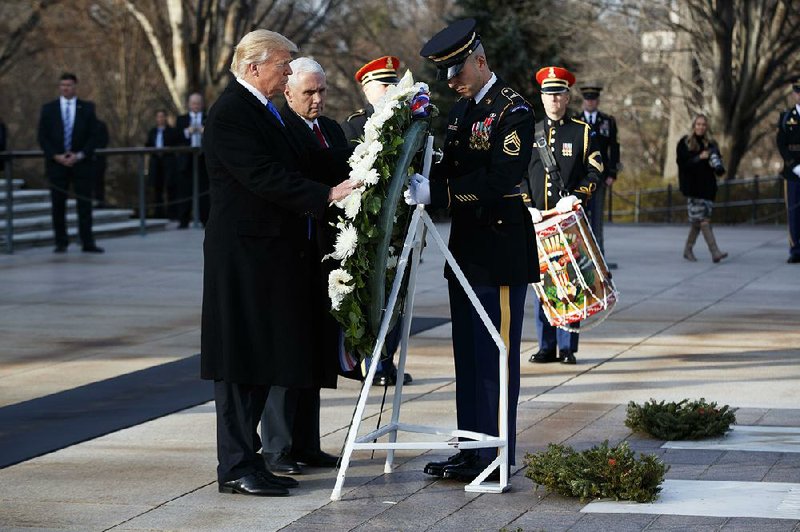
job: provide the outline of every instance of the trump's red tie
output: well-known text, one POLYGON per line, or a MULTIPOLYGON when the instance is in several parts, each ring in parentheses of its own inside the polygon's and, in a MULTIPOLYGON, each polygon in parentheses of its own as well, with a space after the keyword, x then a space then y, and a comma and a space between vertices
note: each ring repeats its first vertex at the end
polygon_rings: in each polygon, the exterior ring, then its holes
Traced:
POLYGON ((322 148, 328 148, 328 144, 317 123, 315 121, 312 128, 322 148))

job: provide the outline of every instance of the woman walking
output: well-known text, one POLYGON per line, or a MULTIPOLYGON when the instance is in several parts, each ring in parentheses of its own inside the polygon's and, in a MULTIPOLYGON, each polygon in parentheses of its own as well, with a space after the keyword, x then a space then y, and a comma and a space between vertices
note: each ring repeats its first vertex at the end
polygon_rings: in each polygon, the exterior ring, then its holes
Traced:
POLYGON ((693 120, 691 133, 680 139, 677 148, 677 161, 679 172, 679 182, 680 190, 687 199, 688 219, 691 224, 683 255, 685 259, 693 262, 697 260, 693 252, 693 247, 699 234, 702 233, 711 253, 713 262, 717 263, 729 255, 718 248, 711 225, 711 216, 717 189, 717 177, 725 173, 718 147, 711 137, 706 116, 698 113, 693 120))

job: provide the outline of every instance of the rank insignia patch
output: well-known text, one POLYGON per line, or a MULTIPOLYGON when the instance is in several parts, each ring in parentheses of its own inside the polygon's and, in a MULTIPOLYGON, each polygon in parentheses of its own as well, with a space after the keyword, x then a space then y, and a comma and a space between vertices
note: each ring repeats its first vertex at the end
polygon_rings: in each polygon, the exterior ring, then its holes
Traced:
POLYGON ((562 156, 567 157, 572 157, 573 155, 573 147, 572 143, 562 143, 562 156))
POLYGON ((601 155, 599 151, 594 151, 588 158, 588 163, 602 173, 604 170, 604 166, 601 155))
POLYGON ((519 155, 521 146, 521 141, 519 136, 517 132, 513 131, 506 136, 503 143, 503 152, 510 156, 515 156, 519 155))

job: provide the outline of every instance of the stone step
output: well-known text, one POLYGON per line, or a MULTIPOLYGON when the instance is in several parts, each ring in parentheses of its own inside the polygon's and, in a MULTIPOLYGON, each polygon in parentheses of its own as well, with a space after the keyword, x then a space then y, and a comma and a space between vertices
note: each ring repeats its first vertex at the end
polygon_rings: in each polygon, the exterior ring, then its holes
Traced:
MULTIPOLYGON (((12 194, 14 205, 29 203, 44 202, 50 202, 50 192, 46 189, 23 189, 25 190, 15 189, 12 194)), ((0 205, 5 206, 6 200, 6 195, 4 189, 0 193, 0 205)))
MULTIPOLYGON (((45 215, 40 215, 21 218, 15 218, 13 222, 14 232, 19 233, 33 232, 45 230, 52 230, 52 219, 49 212, 45 215)), ((114 209, 100 209, 93 211, 93 225, 97 225, 105 223, 125 222, 131 220, 132 210, 114 209)), ((67 227, 77 227, 78 219, 77 211, 69 211, 66 216, 67 227)), ((137 224, 139 220, 134 220, 137 224)))
MULTIPOLYGON (((96 218, 93 227, 93 234, 98 240, 107 237, 138 233, 140 227, 138 219, 105 223, 97 223, 96 218)), ((54 239, 53 230, 32 231, 23 233, 15 233, 13 239, 15 248, 42 246, 49 246, 54 245, 54 239)), ((165 230, 169 221, 161 219, 147 219, 146 228, 148 232, 165 230)), ((74 249, 80 249, 75 245, 78 241, 78 230, 76 225, 68 227, 67 231, 74 249)), ((0 235, 0 245, 5 246, 5 235, 0 235)))
MULTIPOLYGON (((16 179, 12 179, 12 189, 17 190, 21 189, 25 182, 24 179, 14 178, 16 179)), ((4 177, 0 181, 0 190, 2 190, 4 195, 7 181, 4 177)), ((0 169, 2 169, 2 163, 0 163, 0 169)))
MULTIPOLYGON (((19 203, 15 202, 12 209, 14 220, 35 216, 42 216, 49 215, 51 211, 51 203, 48 198, 48 201, 30 202, 19 203)), ((74 211, 76 207, 76 199, 67 199, 67 208, 68 212, 74 211)), ((0 202, 0 223, 4 220, 7 210, 6 206, 0 202)))

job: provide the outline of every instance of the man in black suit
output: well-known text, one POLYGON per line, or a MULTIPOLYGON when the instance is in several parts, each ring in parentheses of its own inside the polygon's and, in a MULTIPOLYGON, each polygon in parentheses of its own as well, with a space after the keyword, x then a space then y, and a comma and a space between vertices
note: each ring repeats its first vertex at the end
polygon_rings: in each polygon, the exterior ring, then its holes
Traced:
POLYGON ((66 223, 66 203, 69 186, 72 181, 76 198, 79 222, 79 234, 84 252, 101 253, 105 250, 96 245, 92 231, 92 200, 94 179, 91 161, 97 140, 95 108, 92 102, 81 100, 76 97, 77 77, 70 73, 63 73, 60 78, 59 86, 60 98, 42 106, 38 128, 38 141, 45 154, 45 172, 51 184, 52 216, 56 247, 54 252, 65 253, 69 242, 66 223))
MULTIPOLYGON (((190 95, 187 101, 188 113, 178 116, 176 120, 176 128, 182 133, 184 146, 201 147, 206 118, 203 97, 200 93, 195 92, 190 95)), ((194 161, 192 154, 185 154, 180 157, 177 193, 181 200, 178 204, 178 210, 179 228, 188 228, 192 212, 193 175, 194 161)), ((208 187, 208 175, 202 152, 198 157, 198 169, 199 219, 204 225, 207 221, 209 208, 208 187)))
MULTIPOLYGON (((341 127, 333 120, 322 115, 327 95, 326 75, 321 66, 310 58, 302 57, 291 61, 291 72, 284 94, 286 103, 280 112, 288 132, 309 154, 318 154, 303 159, 323 162, 323 168, 308 168, 314 175, 331 173, 344 180, 349 172, 347 160, 353 149, 349 146, 341 127)), ((337 457, 324 452, 320 448, 319 419, 320 389, 301 389, 272 386, 262 418, 262 452, 269 468, 274 473, 301 474, 301 463, 313 467, 336 467, 337 457)), ((328 219, 309 227, 309 236, 315 235, 322 256, 333 251, 334 236, 328 219)), ((338 329, 335 323, 326 323, 322 330, 316 333, 326 335, 325 356, 337 357, 338 329)), ((324 289, 330 268, 323 266, 320 282, 324 289)), ((323 311, 328 322, 334 321, 327 311, 330 307, 329 302, 324 302, 323 311)), ((309 225, 314 221, 309 217, 309 225)))
MULTIPOLYGON (((172 213, 175 209, 176 191, 175 175, 177 168, 177 159, 174 153, 157 154, 150 154, 148 167, 150 184, 153 189, 154 217, 159 218, 165 218, 167 211, 172 213)), ((145 146, 159 148, 178 146, 183 144, 179 131, 168 124, 166 110, 158 110, 155 116, 156 124, 148 133, 145 146)))
POLYGON ((327 295, 318 284, 319 258, 316 242, 309 238, 309 220, 322 220, 330 203, 346 198, 361 183, 346 181, 335 186, 320 181, 330 175, 313 176, 303 171, 307 152, 288 134, 285 124, 270 98, 284 90, 291 71, 290 59, 297 46, 281 35, 267 30, 256 30, 245 35, 235 49, 230 70, 236 76, 211 108, 205 128, 203 144, 210 181, 211 209, 204 235, 204 278, 201 343, 201 377, 214 381, 217 422, 218 487, 220 492, 267 496, 288 495, 288 488, 298 486, 293 478, 276 476, 266 470, 257 429, 271 385, 289 388, 317 388, 325 384, 326 370, 339 364, 335 357, 324 358, 320 335, 307 333, 319 329, 325 318, 320 310, 327 295))

